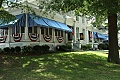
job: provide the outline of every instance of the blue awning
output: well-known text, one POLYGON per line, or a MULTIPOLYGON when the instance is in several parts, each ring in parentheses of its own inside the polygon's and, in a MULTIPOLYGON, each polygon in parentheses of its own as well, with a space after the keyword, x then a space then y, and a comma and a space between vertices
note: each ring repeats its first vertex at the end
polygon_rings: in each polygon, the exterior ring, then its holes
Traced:
POLYGON ((93 32, 93 38, 97 38, 97 32, 93 32))
POLYGON ((61 26, 62 29, 68 32, 72 32, 72 29, 71 29, 66 25, 60 22, 55 21, 57 22, 59 26, 61 26))
MULTIPOLYGON (((68 32, 72 32, 72 31, 68 26, 63 23, 48 19, 47 18, 39 17, 36 16, 31 14, 28 14, 27 17, 28 23, 28 27, 38 26, 45 27, 56 28, 54 29, 62 30, 68 32)), ((24 13, 25 14, 16 15, 16 20, 8 22, 9 23, 4 23, 0 25, 0 28, 5 27, 14 26, 12 27, 17 26, 24 26, 25 28, 26 24, 26 14, 24 13)))
MULTIPOLYGON (((47 25, 43 20, 43 19, 31 14, 28 15, 32 18, 31 19, 35 20, 34 21, 34 25, 36 23, 38 25, 45 26, 43 27, 48 27, 48 23, 47 25)), ((30 24, 33 25, 33 23, 30 24)), ((30 21, 29 19, 28 21, 30 21)))
POLYGON ((17 24, 19 23, 17 23, 20 19, 21 17, 22 19, 23 14, 20 14, 15 16, 16 18, 16 19, 7 23, 4 23, 0 24, 0 28, 3 28, 16 25, 17 24))
POLYGON ((72 30, 66 25, 62 23, 52 20, 42 17, 38 17, 31 14, 30 15, 30 16, 35 22, 36 23, 43 26, 53 28, 60 30, 63 30, 68 32, 72 32, 72 30))
POLYGON ((105 37, 105 35, 98 33, 97 32, 97 37, 102 39, 106 39, 108 37, 105 37))

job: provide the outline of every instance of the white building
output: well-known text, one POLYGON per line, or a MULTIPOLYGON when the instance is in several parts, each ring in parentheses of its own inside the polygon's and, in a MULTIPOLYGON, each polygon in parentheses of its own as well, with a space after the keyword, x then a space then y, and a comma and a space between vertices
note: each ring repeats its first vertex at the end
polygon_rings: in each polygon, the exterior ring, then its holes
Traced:
MULTIPOLYGON (((7 10, 14 15, 19 15, 17 19, 16 19, 14 24, 13 21, 11 25, 11 23, 2 25, 0 25, 1 30, 0 45, 1 48, 6 47, 24 46, 27 45, 41 45, 46 44, 50 46, 50 47, 53 46, 70 44, 79 48, 81 48, 81 44, 83 45, 87 44, 91 44, 93 46, 95 40, 100 41, 98 42, 102 41, 104 35, 102 35, 103 33, 103 31, 97 30, 99 29, 93 27, 92 25, 88 24, 87 20, 85 17, 77 16, 77 17, 72 14, 74 13, 71 12, 65 15, 60 14, 56 13, 55 15, 51 13, 52 14, 44 15, 43 15, 37 7, 37 3, 36 0, 31 0, 26 3, 27 4, 32 7, 32 8, 35 12, 37 15, 38 16, 42 16, 40 17, 34 18, 35 15, 30 14, 26 14, 26 12, 23 14, 21 9, 10 9, 8 8, 7 10), (96 39, 94 36, 93 38, 93 33, 96 32, 98 33, 96 39), (74 35, 73 33, 74 30, 74 35), (98 35, 100 34, 101 36, 98 35), (52 16, 54 17, 51 17, 52 16)), ((25 0, 20 0, 24 3, 25 0)))

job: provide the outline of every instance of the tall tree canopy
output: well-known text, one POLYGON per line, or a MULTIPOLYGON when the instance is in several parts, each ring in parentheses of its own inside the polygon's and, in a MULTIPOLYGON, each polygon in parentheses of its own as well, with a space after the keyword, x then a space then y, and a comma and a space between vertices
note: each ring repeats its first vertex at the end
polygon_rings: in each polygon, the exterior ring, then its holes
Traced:
POLYGON ((59 12, 64 12, 75 11, 76 15, 82 14, 85 15, 94 16, 107 18, 108 20, 108 24, 109 40, 109 48, 108 61, 110 62, 119 63, 119 57, 118 44, 118 40, 117 31, 118 33, 117 24, 117 13, 120 12, 120 0, 51 0, 51 2, 47 8, 47 9, 52 10, 59 12))

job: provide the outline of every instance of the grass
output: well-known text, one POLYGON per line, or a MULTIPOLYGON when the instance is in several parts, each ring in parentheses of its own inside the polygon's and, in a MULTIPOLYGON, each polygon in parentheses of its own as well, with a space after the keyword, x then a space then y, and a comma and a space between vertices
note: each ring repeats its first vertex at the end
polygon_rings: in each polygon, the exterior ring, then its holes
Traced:
POLYGON ((89 52, 73 52, 61 53, 49 54, 37 56, 20 56, 0 55, 0 80, 119 80, 120 78, 120 68, 119 70, 120 65, 109 63, 106 61, 107 57, 107 54, 104 54, 104 52, 100 52, 92 51, 94 52, 87 51, 89 52))

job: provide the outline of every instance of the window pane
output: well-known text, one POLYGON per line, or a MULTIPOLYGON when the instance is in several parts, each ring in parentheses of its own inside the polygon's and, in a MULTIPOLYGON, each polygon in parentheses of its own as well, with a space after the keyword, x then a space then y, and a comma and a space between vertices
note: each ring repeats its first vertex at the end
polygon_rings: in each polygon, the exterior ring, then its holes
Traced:
POLYGON ((60 36, 60 31, 58 31, 58 36, 60 36))
POLYGON ((12 27, 12 34, 16 33, 15 32, 15 27, 12 27))
POLYGON ((61 35, 63 38, 63 31, 61 31, 61 35))
POLYGON ((18 26, 16 26, 16 33, 20 33, 20 27, 18 26))
POLYGON ((6 28, 5 31, 5 35, 8 35, 8 28, 6 28))
POLYGON ((41 34, 44 34, 44 28, 41 27, 41 34))
POLYGON ((25 31, 25 27, 21 27, 21 33, 24 33, 25 31))
POLYGON ((29 33, 32 33, 32 27, 29 27, 28 30, 29 33))
POLYGON ((34 29, 34 33, 37 33, 37 26, 35 26, 34 29))
POLYGON ((57 36, 57 30, 55 28, 55 36, 57 36))
POLYGON ((45 29, 46 35, 48 35, 48 28, 45 29))
POLYGON ((49 35, 52 35, 52 28, 49 28, 49 35))

